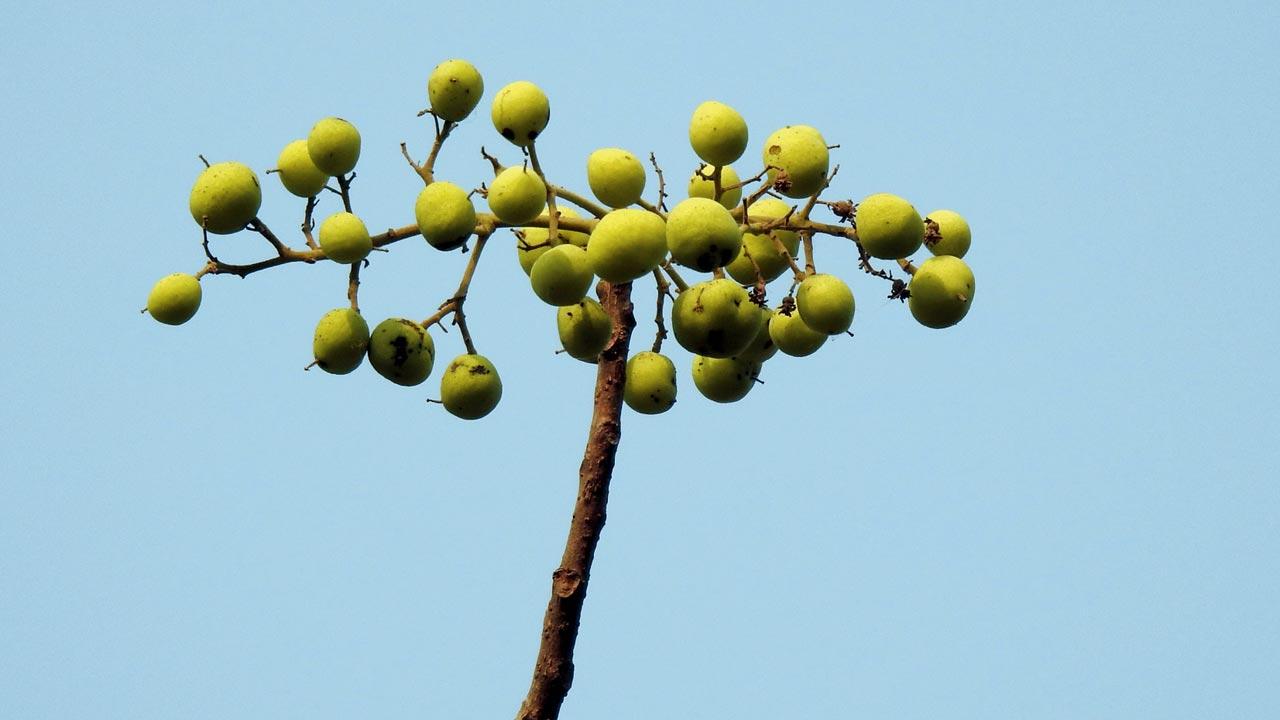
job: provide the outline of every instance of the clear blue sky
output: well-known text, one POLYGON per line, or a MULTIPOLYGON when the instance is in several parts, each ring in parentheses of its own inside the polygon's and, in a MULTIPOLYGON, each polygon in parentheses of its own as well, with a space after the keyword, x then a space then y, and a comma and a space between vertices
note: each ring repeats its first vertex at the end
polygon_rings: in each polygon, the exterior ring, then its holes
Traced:
MULTIPOLYGON (((680 349, 680 403, 664 417, 627 416, 605 534, 596 561, 566 718, 1272 718, 1280 716, 1280 497, 1275 250, 1280 13, 1269 3, 737 4, 647 3, 533 6, 411 4, 392 10, 260 3, 11 6, 0 33, 4 226, 1 330, 7 346, 0 419, 0 716, 8 718, 510 718, 527 688, 550 577, 561 553, 588 416, 593 369, 555 352, 554 314, 533 296, 504 237, 484 256, 468 307, 478 345, 500 368, 507 394, 489 419, 467 424, 424 402, 438 386, 394 387, 365 368, 345 378, 304 371, 316 319, 344 303, 345 275, 331 264, 207 280, 200 315, 176 329, 137 314, 155 278, 201 267, 200 241, 185 206, 200 154, 268 169, 282 146, 328 114, 352 119, 365 137, 354 205, 374 229, 409 223, 419 182, 398 154, 402 139, 421 157, 429 143, 424 80, 438 60, 464 56, 485 74, 486 102, 448 145, 439 172, 470 187, 487 177, 479 146, 518 157, 487 123, 487 97, 507 82, 529 78, 546 89, 554 109, 540 151, 552 179, 585 190, 585 156, 599 146, 656 152, 670 178, 682 179, 695 163, 684 134, 691 109, 711 97, 738 107, 751 125, 750 159, 773 128, 806 122, 840 145, 835 197, 898 192, 924 210, 950 206, 972 221, 977 291, 971 316, 950 331, 925 330, 856 267, 850 247, 818 244, 819 268, 848 278, 859 301, 854 333, 807 359, 775 358, 744 402, 721 407, 696 396, 680 349)), ((373 259, 361 296, 366 315, 425 317, 454 288, 463 261, 410 240, 373 259)), ((266 176, 263 218, 294 242, 301 206, 266 176)), ((238 235, 217 241, 225 259, 262 257, 262 240, 238 235)), ((648 344, 652 287, 642 287, 637 345, 648 344)), ((457 334, 435 335, 443 360, 462 350, 457 334)))

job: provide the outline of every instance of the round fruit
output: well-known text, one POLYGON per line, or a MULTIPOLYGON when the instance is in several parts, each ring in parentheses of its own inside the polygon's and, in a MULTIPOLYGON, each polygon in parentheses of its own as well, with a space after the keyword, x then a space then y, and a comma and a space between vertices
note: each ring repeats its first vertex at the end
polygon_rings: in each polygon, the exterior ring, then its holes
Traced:
POLYGON ((678 294, 672 310, 672 329, 678 343, 690 352, 709 357, 730 357, 738 354, 747 348, 755 338, 763 318, 758 308, 749 298, 747 292, 731 280, 721 278, 696 284, 678 294))
POLYGON ((624 208, 609 212, 597 223, 587 247, 588 259, 593 274, 609 282, 618 283, 631 281, 652 271, 660 264, 667 254, 666 225, 661 217, 648 211, 634 208, 624 208))
POLYGON ((800 284, 796 292, 796 305, 803 322, 812 329, 830 335, 845 333, 851 325, 855 310, 855 303, 853 295, 846 283, 838 277, 828 274, 816 274, 808 277, 800 284))
POLYGON ((769 330, 772 313, 770 309, 757 306, 761 317, 760 326, 753 341, 735 357, 745 361, 762 363, 770 359, 777 353, 778 349, 771 336, 769 330))
POLYGON ((545 210, 547 190, 543 181, 534 171, 522 166, 512 166, 503 170, 489 185, 487 200, 490 208, 500 221, 513 225, 519 225, 534 219, 545 210))
POLYGON ((741 156, 748 142, 748 128, 742 116, 730 106, 716 101, 705 101, 695 109, 690 122, 689 137, 692 148, 703 161, 712 165, 729 165, 741 156))
POLYGON ((546 303, 556 306, 574 305, 583 299, 592 283, 593 277, 587 258, 587 251, 572 244, 561 244, 544 253, 533 265, 530 275, 531 285, 536 295, 546 303))
POLYGON ((441 378, 441 400, 448 412, 462 419, 478 419, 487 415, 497 406, 502 394, 502 383, 495 367, 486 357, 476 354, 462 354, 452 361, 441 378))
POLYGON ((452 59, 441 63, 435 67, 429 76, 427 90, 432 112, 442 119, 455 122, 465 119, 473 110, 480 100, 483 93, 483 80, 477 69, 470 63, 464 60, 452 59))
POLYGON ((347 374, 358 367, 366 355, 370 338, 370 332, 367 324, 359 312, 350 308, 338 308, 324 314, 315 328, 313 344, 313 353, 317 365, 327 372, 334 374, 347 374))
POLYGON ((705 272, 723 266, 739 254, 742 242, 742 232, 737 222, 723 206, 714 200, 703 198, 689 198, 677 204, 668 214, 666 238, 673 259, 680 264, 705 272))
MULTIPOLYGON (((776 247, 773 238, 780 240, 790 256, 796 258, 800 245, 799 235, 794 231, 775 229, 766 234, 747 232, 743 234, 742 251, 725 267, 730 276, 741 284, 755 284, 757 264, 766 282, 774 280, 791 267, 776 247)), ((751 205, 748 211, 748 219, 754 224, 773 219, 785 217, 791 207, 777 198, 764 198, 751 205)))
POLYGON ((624 390, 624 400, 629 407, 642 414, 660 414, 670 409, 676 400, 676 373, 674 365, 668 357, 652 351, 642 351, 632 356, 628 361, 626 367, 624 390))
POLYGON ((906 258, 918 250, 924 240, 924 226, 921 218, 913 206, 903 198, 887 193, 877 193, 865 198, 857 205, 855 219, 859 243, 872 257, 891 260, 906 258))
POLYGON ((338 212, 328 217, 320 226, 318 239, 321 248, 329 259, 339 263, 350 264, 363 260, 372 250, 372 242, 366 226, 360 218, 350 212, 338 212))
POLYGON ((724 358, 711 358, 695 355, 693 360, 692 373, 695 385, 704 396, 716 402, 725 403, 735 402, 745 397, 755 384, 761 369, 761 363, 742 360, 736 357, 724 358))
POLYGON ((607 345, 612 336, 612 322, 600 304, 594 299, 584 297, 578 304, 559 307, 557 314, 557 329, 562 346, 569 355, 579 360, 595 363, 597 357, 607 345))
POLYGON ((782 128, 776 131, 766 140, 763 150, 763 162, 769 167, 768 178, 771 183, 775 181, 779 171, 785 171, 791 185, 781 192, 790 198, 805 198, 820 190, 826 179, 829 161, 829 154, 826 142, 818 131, 810 126, 796 125, 782 128))
MULTIPOLYGON (((533 265, 540 256, 552 247, 567 243, 583 248, 587 247, 589 237, 587 233, 566 230, 561 227, 557 227, 557 238, 549 243, 549 232, 547 228, 535 227, 529 227, 514 231, 517 235, 517 246, 518 260, 525 274, 529 275, 533 265)), ((580 219, 580 215, 570 207, 557 204, 557 209, 560 218, 569 218, 580 219)), ((547 213, 542 213, 537 217, 545 218, 547 213)))
POLYGON ((587 173, 588 183, 594 195, 603 203, 612 208, 621 208, 634 204, 640 199, 644 189, 646 180, 645 170, 639 159, 628 151, 617 148, 602 148, 591 153, 587 162, 587 173))
POLYGON ((799 357, 811 355, 825 343, 829 336, 813 329, 804 323, 798 312, 793 310, 790 315, 783 314, 780 310, 776 310, 770 319, 769 326, 770 335, 780 351, 788 355, 799 357))
POLYGON ((280 154, 277 163, 277 174, 286 190, 296 196, 308 198, 315 196, 324 188, 330 176, 318 169, 312 161, 308 152, 307 140, 301 139, 287 144, 280 154))
MULTIPOLYGON (((721 187, 722 191, 719 203, 728 210, 733 210, 742 199, 742 187, 736 187, 730 190, 724 190, 728 186, 737 185, 740 181, 738 174, 731 166, 723 166, 721 170, 721 187)), ((688 187, 688 197, 698 197, 714 199, 715 189, 715 184, 709 177, 712 172, 712 166, 703 165, 691 176, 688 187)))
POLYGON ((195 276, 184 273, 174 273, 161 278, 153 287, 148 296, 147 303, 147 312, 156 320, 167 325, 181 325, 194 316, 201 303, 202 293, 199 281, 195 276))
POLYGON ((307 138, 307 147, 309 156, 317 168, 332 176, 340 176, 350 172, 356 165, 360 154, 361 138, 355 126, 342 118, 330 117, 321 120, 314 125, 307 138))
POLYGON ((377 324, 370 337, 368 347, 368 357, 375 370, 386 379, 403 386, 414 386, 423 382, 430 374, 433 367, 435 351, 433 339, 423 327, 414 321, 402 318, 389 318, 377 324))
POLYGON ((198 177, 190 193, 189 208, 193 219, 210 233, 227 234, 237 232, 255 218, 260 207, 262 198, 260 185, 253 171, 246 165, 236 162, 215 163, 204 169, 198 177))
POLYGON ((516 81, 502 88, 493 99, 491 118, 494 126, 502 136, 517 146, 524 147, 532 143, 545 128, 549 121, 550 110, 548 98, 539 87, 529 81, 516 81))
POLYGON ((964 318, 971 305, 975 289, 973 273, 964 261, 955 256, 941 255, 924 260, 917 269, 910 282, 908 304, 912 314, 919 323, 931 328, 944 328, 954 325, 964 318))
POLYGON ((926 219, 932 221, 938 225, 938 233, 941 238, 932 244, 925 245, 934 256, 949 255, 962 259, 971 245, 971 230, 966 220, 959 214, 950 210, 935 210, 927 215, 926 219))
POLYGON ((419 229, 424 238, 432 247, 444 251, 449 251, 461 247, 474 231, 476 220, 476 213, 466 191, 451 182, 437 181, 426 186, 418 195, 415 205, 415 215, 419 229))

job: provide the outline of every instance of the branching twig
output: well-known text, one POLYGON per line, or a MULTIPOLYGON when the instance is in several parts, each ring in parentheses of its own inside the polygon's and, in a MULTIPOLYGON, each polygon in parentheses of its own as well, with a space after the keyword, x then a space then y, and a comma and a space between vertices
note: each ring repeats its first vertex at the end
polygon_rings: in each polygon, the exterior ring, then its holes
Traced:
POLYGON ((663 212, 668 211, 665 202, 667 195, 665 189, 665 180, 663 172, 656 159, 656 154, 652 151, 649 156, 651 164, 655 171, 658 181, 658 200, 656 204, 657 208, 663 212))
POLYGON ((420 324, 426 329, 433 325, 439 325, 444 318, 451 314, 453 315, 452 323, 459 328, 463 341, 468 353, 477 354, 467 326, 463 307, 480 255, 492 231, 487 227, 479 230, 467 264, 455 293, 440 305, 439 310, 420 324))

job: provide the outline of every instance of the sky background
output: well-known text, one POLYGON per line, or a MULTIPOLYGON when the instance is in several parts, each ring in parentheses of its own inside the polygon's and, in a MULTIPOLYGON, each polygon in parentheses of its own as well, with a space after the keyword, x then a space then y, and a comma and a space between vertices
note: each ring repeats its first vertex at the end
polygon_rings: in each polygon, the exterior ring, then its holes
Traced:
MULTIPOLYGON (((806 359, 777 356, 743 402, 717 406, 694 391, 687 352, 667 344, 680 371, 680 402, 665 416, 623 415, 623 441, 579 639, 575 682, 562 718, 1272 718, 1280 716, 1280 517, 1275 238, 1280 13, 1272 3, 722 4, 413 4, 379 12, 354 4, 13 4, 0 33, 3 228, 0 333, 7 341, 0 408, 0 715, 6 718, 511 718, 527 688, 551 576, 562 551, 589 414, 594 368, 555 353, 554 312, 532 296, 505 232, 486 251, 467 305, 473 336, 504 378, 504 401, 488 419, 463 423, 428 402, 460 338, 436 332, 437 372, 419 388, 394 387, 366 367, 347 377, 305 372, 315 320, 345 302, 345 272, 329 263, 205 281, 201 312, 180 328, 138 314, 155 279, 203 265, 186 198, 205 156, 249 163, 264 182, 263 220, 294 244, 302 205, 267 175, 280 149, 329 114, 353 120, 364 137, 353 203, 373 230, 410 223, 420 182, 398 154, 401 140, 422 158, 430 142, 424 82, 437 61, 463 56, 484 73, 486 100, 447 144, 437 174, 472 188, 489 176, 479 146, 519 161, 487 121, 489 98, 511 80, 537 81, 553 104, 539 154, 551 179, 585 191, 585 156, 600 146, 656 153, 677 196, 696 161, 685 135, 692 108, 710 98, 736 106, 751 126, 744 175, 755 171, 763 138, 783 124, 810 123, 839 145, 834 199, 897 192, 923 211, 952 207, 971 220, 976 293, 970 316, 945 332, 920 327, 879 281, 859 273, 851 246, 819 241, 818 268, 847 278, 859 302, 853 331, 806 359)), ((373 257, 360 298, 367 319, 427 316, 455 287, 465 259, 408 239, 373 257)), ((266 257, 261 237, 218 237, 215 250, 228 261, 266 257)), ((636 348, 651 342, 653 287, 639 283, 636 348)))

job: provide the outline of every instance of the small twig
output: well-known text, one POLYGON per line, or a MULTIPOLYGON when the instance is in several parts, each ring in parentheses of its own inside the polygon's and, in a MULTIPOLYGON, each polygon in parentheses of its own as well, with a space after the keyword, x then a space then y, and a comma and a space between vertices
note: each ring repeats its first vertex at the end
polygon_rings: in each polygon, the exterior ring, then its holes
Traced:
POLYGON ((469 259, 454 295, 442 303, 438 311, 420 324, 425 328, 438 324, 443 331, 444 326, 440 324, 443 319, 451 314, 453 315, 452 323, 458 327, 468 353, 476 355, 476 350, 467 326, 463 306, 473 276, 478 264, 479 258, 492 229, 486 227, 477 230, 475 243, 471 250, 469 259))
POLYGON ((278 255, 284 255, 288 249, 284 244, 259 218, 255 217, 248 223, 247 227, 252 230, 262 235, 276 250, 278 255))
POLYGON ((203 154, 198 154, 199 160, 203 163, 206 168, 210 167, 210 164, 203 154))
POLYGON ((339 184, 340 192, 345 211, 349 213, 352 212, 352 206, 350 198, 350 185, 356 176, 354 172, 349 176, 339 175, 337 178, 339 184))
POLYGON ((318 196, 313 195, 307 199, 306 208, 304 212, 304 218, 301 226, 301 230, 304 236, 306 244, 312 250, 318 249, 318 244, 314 238, 313 231, 315 227, 314 218, 314 211, 318 204, 318 196))
POLYGON ((668 258, 661 263, 661 267, 666 273, 679 292, 687 290, 689 286, 677 271, 668 258))
POLYGON ((812 194, 799 214, 799 218, 804 220, 808 219, 813 208, 818 201, 821 193, 827 189, 841 167, 837 164, 825 179, 819 189, 812 194))
POLYGON ((805 261, 805 276, 813 276, 816 272, 813 248, 812 233, 807 231, 800 232, 805 261))
POLYGON ((665 202, 667 195, 665 189, 665 180, 663 172, 656 159, 655 153, 651 152, 649 156, 651 164, 655 171, 658 181, 658 195, 657 208, 664 213, 667 209, 665 202))
POLYGON ((438 117, 433 113, 431 114, 436 121, 436 135, 432 147, 426 160, 423 164, 420 173, 426 183, 430 184, 434 179, 434 168, 441 149, 446 139, 457 124, 453 121, 446 121, 441 127, 438 117))
POLYGON ((670 285, 659 270, 655 269, 652 273, 657 285, 657 293, 655 323, 656 327, 655 339, 651 349, 655 353, 659 353, 664 339, 668 337, 664 319, 664 301, 670 295, 670 285))
POLYGON ((358 294, 358 290, 360 283, 359 275, 362 265, 366 264, 368 260, 362 260, 351 264, 349 275, 348 294, 351 309, 359 313, 358 294))
POLYGON ((533 170, 543 182, 546 189, 546 208, 548 219, 548 243, 555 244, 558 239, 558 212, 556 206, 556 187, 548 181, 539 162, 536 150, 536 142, 531 142, 528 146, 529 160, 533 170))

